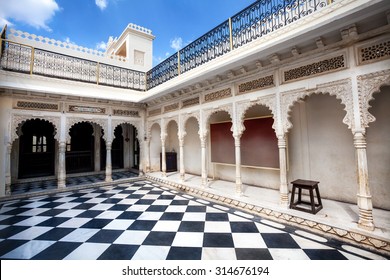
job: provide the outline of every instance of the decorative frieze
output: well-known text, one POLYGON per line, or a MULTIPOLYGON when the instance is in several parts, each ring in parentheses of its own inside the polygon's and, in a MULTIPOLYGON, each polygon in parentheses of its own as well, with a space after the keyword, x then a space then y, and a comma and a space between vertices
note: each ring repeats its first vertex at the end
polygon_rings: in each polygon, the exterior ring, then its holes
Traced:
POLYGON ((195 97, 195 98, 188 99, 183 101, 182 104, 181 108, 186 108, 192 106, 198 105, 200 103, 199 101, 199 97, 195 97))
POLYGON ((133 110, 126 110, 118 109, 114 109, 113 111, 113 115, 125 116, 134 117, 140 117, 139 115, 139 111, 133 110))
POLYGON ((58 104, 48 103, 33 102, 27 101, 17 101, 16 106, 16 108, 22 109, 39 110, 59 111, 59 106, 58 104))
POLYGON ((213 101, 222 99, 227 98, 232 96, 231 88, 227 88, 222 90, 221 90, 207 94, 204 97, 205 102, 211 102, 213 101))
POLYGON ((315 75, 344 68, 346 67, 345 59, 344 55, 340 55, 335 57, 327 59, 321 60, 321 61, 302 66, 285 71, 284 72, 284 81, 289 81, 303 78, 315 75))
POLYGON ((159 109, 155 109, 148 111, 148 116, 153 116, 161 114, 161 108, 157 108, 159 109))
POLYGON ((390 56, 390 40, 373 45, 366 47, 360 48, 359 51, 359 58, 361 63, 364 63, 376 61, 389 58, 390 56))
POLYGON ((268 76, 264 77, 258 79, 239 84, 238 89, 238 94, 242 94, 245 93, 264 88, 274 86, 274 82, 273 75, 268 76))
POLYGON ((74 105, 69 105, 69 112, 85 113, 98 114, 105 114, 106 110, 105 108, 97 107, 84 106, 74 105))
POLYGON ((164 107, 164 112, 168 112, 176 110, 179 108, 179 103, 173 103, 175 104, 171 104, 164 107))

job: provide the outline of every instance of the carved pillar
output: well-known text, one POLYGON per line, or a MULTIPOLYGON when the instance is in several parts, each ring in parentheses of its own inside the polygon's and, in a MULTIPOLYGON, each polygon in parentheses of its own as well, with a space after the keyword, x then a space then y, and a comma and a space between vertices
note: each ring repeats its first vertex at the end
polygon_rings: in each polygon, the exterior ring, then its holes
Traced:
POLYGON ((105 181, 108 182, 112 182, 112 161, 111 156, 112 142, 107 141, 106 146, 106 176, 105 181))
POLYGON ((205 134, 204 134, 200 137, 201 143, 201 183, 202 187, 206 187, 207 185, 207 179, 206 160, 206 140, 207 138, 205 134))
POLYGON ((142 156, 143 158, 143 153, 145 149, 144 144, 145 146, 145 141, 141 140, 139 142, 139 164, 138 162, 139 168, 139 176, 145 175, 144 174, 144 164, 145 164, 143 159, 142 156))
POLYGON ((280 204, 287 207, 288 205, 288 193, 289 195, 287 180, 287 148, 286 150, 287 142, 284 134, 277 137, 279 138, 278 139, 279 156, 280 174, 280 204))
POLYGON ((242 195, 242 188, 241 169, 241 153, 240 142, 241 134, 234 136, 235 142, 235 156, 236 174, 236 191, 237 195, 242 195))
POLYGON ((370 191, 369 183, 368 178, 368 171, 366 149, 366 139, 365 135, 361 132, 356 132, 354 135, 354 144, 356 151, 357 156, 358 178, 358 183, 359 187, 357 195, 357 200, 359 211, 359 217, 358 226, 365 229, 370 230, 374 230, 374 225, 373 216, 372 209, 373 211, 372 201, 372 197, 370 191))
POLYGON ((161 166, 162 176, 165 177, 166 177, 166 153, 165 146, 166 134, 162 134, 161 137, 161 146, 162 144, 161 151, 161 166))
POLYGON ((96 171, 100 171, 101 169, 101 159, 100 161, 101 155, 101 148, 100 150, 101 145, 100 140, 101 142, 101 129, 99 125, 95 124, 93 124, 94 132, 94 147, 95 155, 94 162, 95 160, 94 169, 96 171))
POLYGON ((145 152, 145 156, 146 164, 145 168, 146 172, 150 172, 151 171, 150 162, 150 138, 149 136, 145 142, 145 147, 146 145, 145 152))
POLYGON ((179 152, 180 174, 180 179, 183 183, 185 180, 185 174, 184 157, 184 136, 181 135, 179 138, 179 152))
POLYGON ((6 160, 5 164, 6 168, 5 173, 5 195, 11 195, 11 157, 12 145, 11 143, 7 143, 6 146, 6 160))
POLYGON ((57 178, 58 184, 58 188, 65 188, 66 186, 66 160, 65 156, 66 150, 66 142, 60 142, 59 145, 59 155, 58 160, 59 158, 58 167, 58 180, 57 178))

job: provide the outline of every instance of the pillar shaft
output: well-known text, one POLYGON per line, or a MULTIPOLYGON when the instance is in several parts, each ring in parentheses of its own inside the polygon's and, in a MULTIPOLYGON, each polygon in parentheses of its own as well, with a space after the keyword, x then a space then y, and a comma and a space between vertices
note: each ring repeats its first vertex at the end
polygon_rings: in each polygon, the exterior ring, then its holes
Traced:
POLYGON ((107 142, 106 145, 106 171, 105 169, 106 176, 105 181, 107 182, 111 182, 112 180, 112 160, 111 156, 112 142, 107 142))
POLYGON ((58 160, 59 158, 58 167, 58 188, 62 188, 66 187, 66 160, 65 156, 66 150, 66 143, 64 142, 60 142, 59 145, 59 153, 58 160))
POLYGON ((286 148, 287 144, 286 140, 285 135, 278 137, 279 158, 280 172, 280 204, 286 206, 288 205, 288 196, 289 190, 288 192, 287 175, 287 150, 286 148))

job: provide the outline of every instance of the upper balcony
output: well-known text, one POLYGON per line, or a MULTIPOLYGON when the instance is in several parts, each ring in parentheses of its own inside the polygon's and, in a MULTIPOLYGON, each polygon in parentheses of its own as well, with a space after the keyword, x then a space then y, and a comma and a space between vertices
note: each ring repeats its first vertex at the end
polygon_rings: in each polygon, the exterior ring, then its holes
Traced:
MULTIPOLYGON (((0 69, 10 71, 76 81, 143 92, 144 98, 148 98, 152 95, 159 94, 167 91, 166 89, 159 91, 160 86, 171 80, 179 81, 177 77, 206 65, 217 58, 226 57, 231 53, 240 54, 255 42, 265 38, 276 39, 270 34, 285 35, 279 32, 288 26, 301 21, 305 18, 315 14, 321 15, 321 11, 332 5, 338 6, 331 11, 339 11, 338 20, 340 24, 342 10, 347 4, 354 3, 354 9, 363 2, 359 0, 259 0, 230 18, 188 45, 147 72, 138 71, 130 69, 111 56, 103 58, 101 54, 99 60, 94 59, 89 53, 84 51, 84 55, 77 57, 70 55, 66 52, 54 52, 48 48, 35 47, 26 43, 28 40, 37 41, 36 37, 30 38, 22 33, 18 34, 14 30, 12 38, 23 37, 24 40, 10 40, 6 35, 6 29, 1 33, 0 69)), ((314 31, 317 26, 310 26, 311 22, 306 22, 306 28, 311 30, 312 36, 317 36, 314 31)), ((261 51, 257 49, 257 53, 251 53, 251 60, 261 51)), ((299 36, 305 36, 303 31, 299 36)), ((321 29, 326 29, 324 24, 321 29)), ((272 50, 272 45, 267 47, 272 50)), ((239 55, 233 59, 237 60, 239 55)), ((377 0, 372 2, 382 2, 377 0)))

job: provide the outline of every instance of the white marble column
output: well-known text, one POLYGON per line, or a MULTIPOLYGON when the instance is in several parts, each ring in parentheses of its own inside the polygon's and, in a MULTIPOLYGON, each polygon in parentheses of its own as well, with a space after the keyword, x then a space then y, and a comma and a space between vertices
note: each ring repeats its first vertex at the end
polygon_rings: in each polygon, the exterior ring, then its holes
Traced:
MULTIPOLYGON (((144 165, 145 163, 143 159, 143 153, 145 149, 145 141, 141 140, 139 140, 139 155, 138 160, 139 158, 138 166, 139 172, 139 176, 143 176, 144 174, 144 165)), ((134 136, 135 138, 135 135, 134 136)))
POLYGON ((106 171, 105 169, 106 176, 105 181, 108 182, 112 182, 112 161, 111 156, 112 142, 107 141, 106 146, 106 171))
POLYGON ((202 135, 200 138, 201 142, 201 183, 202 187, 207 187, 207 178, 206 159, 206 139, 207 139, 206 135, 202 135))
POLYGON ((165 145, 166 135, 162 135, 161 138, 161 166, 162 176, 165 177, 166 177, 166 152, 165 145))
POLYGON ((146 164, 145 168, 146 172, 150 172, 151 171, 150 156, 150 138, 149 136, 145 142, 145 147, 146 145, 145 152, 145 156, 146 164))
POLYGON ((359 217, 358 226, 364 229, 370 230, 374 230, 373 212, 372 197, 370 191, 369 183, 368 178, 368 170, 366 148, 366 139, 365 135, 361 132, 355 132, 354 135, 354 144, 356 151, 357 157, 358 179, 358 184, 359 186, 357 196, 357 202, 359 210, 359 217))
POLYGON ((180 172, 180 178, 181 182, 184 182, 185 180, 185 174, 184 157, 184 136, 179 136, 179 160, 180 168, 179 166, 180 172))
POLYGON ((65 188, 66 186, 66 159, 65 155, 66 151, 66 142, 60 142, 59 145, 59 154, 58 161, 59 159, 58 166, 58 175, 57 184, 58 188, 65 188))
POLYGON ((236 176, 236 194, 240 196, 243 194, 242 190, 242 186, 241 167, 241 151, 240 142, 241 134, 234 136, 235 144, 235 156, 236 176))
POLYGON ((11 195, 11 157, 12 145, 11 143, 7 143, 6 146, 6 160, 5 164, 6 168, 5 173, 5 195, 11 195))
POLYGON ((98 172, 99 171, 101 170, 101 148, 101 129, 99 125, 95 124, 93 124, 94 132, 94 149, 95 153, 94 162, 94 170, 98 172))
POLYGON ((282 136, 278 136, 279 159, 280 171, 280 204, 287 207, 289 202, 288 201, 289 192, 288 188, 287 179, 287 151, 286 146, 287 148, 287 143, 285 135, 280 135, 282 136))

